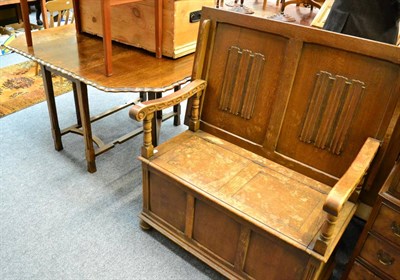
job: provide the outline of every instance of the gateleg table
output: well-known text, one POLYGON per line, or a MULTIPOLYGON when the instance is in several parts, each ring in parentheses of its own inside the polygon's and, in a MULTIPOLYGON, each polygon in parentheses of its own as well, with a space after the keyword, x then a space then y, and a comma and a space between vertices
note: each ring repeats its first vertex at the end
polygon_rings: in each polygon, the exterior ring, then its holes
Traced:
MULTIPOLYGON (((59 151, 63 149, 61 138, 64 134, 72 132, 83 136, 85 145, 85 152, 88 172, 96 172, 95 157, 111 148, 117 143, 121 143, 142 132, 137 130, 108 144, 104 144, 101 140, 92 134, 90 123, 131 105, 127 104, 113 109, 99 116, 90 118, 89 101, 87 87, 89 85, 106 92, 139 92, 142 99, 152 99, 157 98, 167 91, 179 89, 183 84, 189 81, 192 70, 194 55, 189 55, 175 60, 167 58, 157 58, 151 53, 125 45, 113 43, 112 50, 113 75, 109 77, 104 75, 103 43, 101 38, 85 34, 77 34, 74 25, 67 25, 61 27, 37 31, 32 33, 34 44, 28 47, 24 37, 17 37, 7 48, 40 63, 44 84, 55 149, 59 151), (77 123, 71 127, 61 130, 59 125, 51 74, 51 72, 64 77, 72 82, 75 100, 77 123), (97 146, 95 149, 94 142, 97 146)), ((180 106, 175 106, 173 114, 163 115, 159 111, 153 123, 154 139, 153 145, 157 146, 158 136, 162 120, 173 116, 175 125, 179 124, 180 106)))

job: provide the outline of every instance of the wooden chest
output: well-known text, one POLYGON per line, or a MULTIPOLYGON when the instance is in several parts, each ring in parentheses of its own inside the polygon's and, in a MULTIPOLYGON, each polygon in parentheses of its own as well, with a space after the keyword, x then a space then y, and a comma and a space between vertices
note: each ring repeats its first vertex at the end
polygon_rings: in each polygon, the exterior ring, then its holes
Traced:
MULTIPOLYGON (((200 10, 203 5, 212 6, 214 2, 209 0, 164 0, 163 5, 163 30, 162 53, 166 57, 178 58, 195 51, 199 20, 197 21, 196 13, 192 13, 200 10)), ((155 53, 155 35, 154 0, 145 0, 136 2, 112 7, 111 14, 111 27, 113 40, 144 49, 155 53)), ((98 0, 84 0, 79 2, 81 18, 81 27, 83 32, 102 36, 102 29, 101 6, 98 0)))
POLYGON ((383 170, 381 162, 395 161, 399 146, 400 111, 399 48, 352 37, 204 6, 191 82, 180 90, 158 99, 137 104, 130 111, 131 117, 143 122, 144 132, 141 157, 143 185, 143 210, 140 216, 142 228, 154 228, 230 279, 327 279, 334 264, 335 248, 357 207, 358 194, 368 182, 374 183, 383 170), (188 99, 186 120, 189 130, 154 147, 152 143, 152 123, 158 112, 188 99), (379 146, 379 151, 372 163, 379 146))

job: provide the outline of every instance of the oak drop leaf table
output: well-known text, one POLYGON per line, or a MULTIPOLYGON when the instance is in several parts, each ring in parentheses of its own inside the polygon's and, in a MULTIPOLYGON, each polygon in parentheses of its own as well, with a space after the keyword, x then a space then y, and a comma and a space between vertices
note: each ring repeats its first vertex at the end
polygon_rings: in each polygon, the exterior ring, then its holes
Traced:
MULTIPOLYGON (((58 151, 63 149, 61 136, 70 132, 83 135, 85 145, 85 152, 88 172, 96 172, 95 157, 111 148, 117 143, 121 143, 140 133, 142 131, 135 131, 108 144, 102 143, 100 139, 92 135, 91 122, 109 115, 113 112, 111 110, 100 116, 90 117, 87 87, 89 85, 106 92, 139 92, 141 98, 156 99, 167 91, 179 89, 182 85, 189 81, 193 64, 194 55, 189 55, 175 60, 167 58, 157 58, 152 54, 142 50, 116 43, 112 45, 113 76, 108 77, 104 75, 103 43, 101 38, 85 34, 77 34, 74 25, 68 25, 57 28, 41 30, 32 33, 34 44, 28 47, 24 37, 18 37, 10 44, 8 48, 39 63, 41 67, 55 148, 58 151), (77 118, 77 124, 68 128, 61 130, 59 126, 51 73, 59 75, 71 81, 73 85, 77 118), (95 149, 94 142, 99 146, 95 149)), ((174 116, 175 125, 179 124, 179 117, 180 107, 176 106, 172 114, 163 116, 161 111, 153 121, 155 139, 153 145, 157 146, 157 140, 162 119, 174 116)), ((112 110, 116 111, 131 105, 128 104, 112 110)))

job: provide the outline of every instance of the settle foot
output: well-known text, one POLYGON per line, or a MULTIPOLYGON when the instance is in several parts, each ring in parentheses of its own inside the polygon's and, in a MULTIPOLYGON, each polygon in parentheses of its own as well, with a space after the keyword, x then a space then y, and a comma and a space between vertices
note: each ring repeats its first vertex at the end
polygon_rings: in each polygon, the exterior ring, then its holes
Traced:
POLYGON ((140 227, 143 228, 141 229, 146 231, 151 229, 152 227, 148 224, 142 220, 140 220, 140 227))

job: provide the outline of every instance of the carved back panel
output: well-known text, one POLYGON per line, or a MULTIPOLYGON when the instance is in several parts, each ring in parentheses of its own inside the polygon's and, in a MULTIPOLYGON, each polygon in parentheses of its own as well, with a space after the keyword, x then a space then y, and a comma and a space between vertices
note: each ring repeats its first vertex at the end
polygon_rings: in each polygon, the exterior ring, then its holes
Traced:
POLYGON ((216 135, 325 183, 333 185, 349 166, 367 137, 373 137, 382 141, 382 145, 369 178, 368 186, 376 193, 377 184, 383 179, 381 165, 394 160, 400 149, 399 133, 393 131, 399 121, 400 104, 399 100, 400 92, 400 48, 380 43, 320 30, 243 15, 228 16, 226 11, 204 7, 202 15, 203 25, 210 18, 216 19, 211 22, 209 31, 200 31, 200 45, 207 44, 205 56, 198 49, 196 56, 194 78, 200 77, 209 81, 201 109, 201 129, 216 135), (200 70, 195 68, 199 65, 203 65, 200 70))

